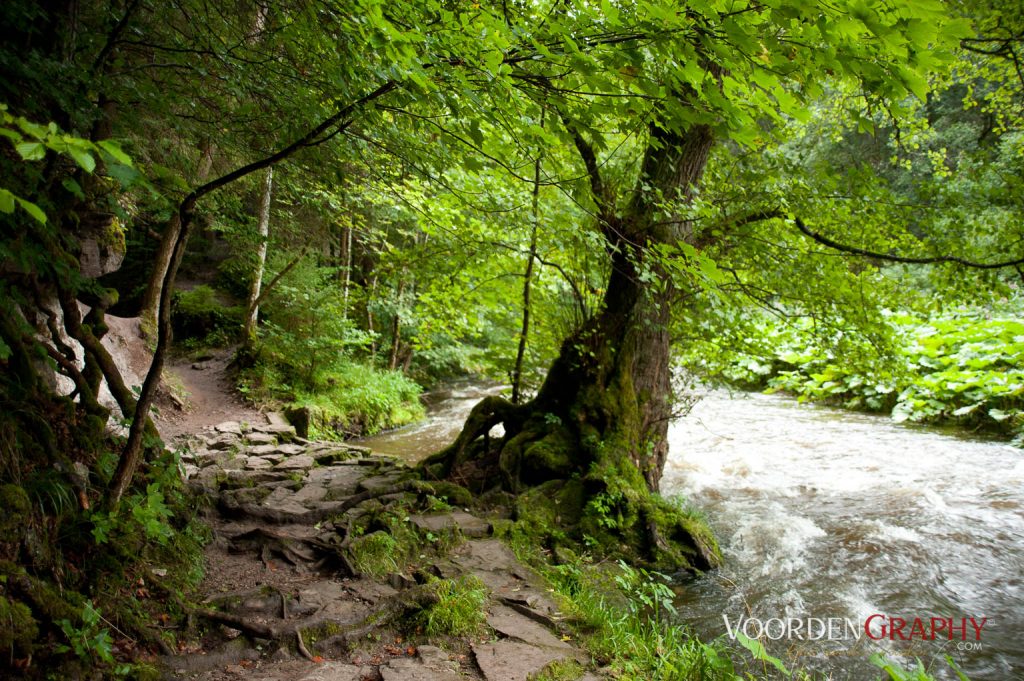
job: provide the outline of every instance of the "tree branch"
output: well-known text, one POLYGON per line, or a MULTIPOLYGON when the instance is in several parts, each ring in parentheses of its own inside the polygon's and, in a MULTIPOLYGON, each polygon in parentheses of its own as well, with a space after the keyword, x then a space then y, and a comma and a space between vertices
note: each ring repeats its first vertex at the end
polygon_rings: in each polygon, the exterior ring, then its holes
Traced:
POLYGON ((858 256, 867 257, 892 262, 908 264, 933 264, 950 263, 976 269, 997 269, 1016 266, 1024 264, 1024 257, 1006 261, 991 263, 981 263, 954 256, 946 255, 930 257, 908 257, 881 253, 839 243, 807 227, 801 218, 795 217, 794 223, 799 231, 815 241, 832 249, 858 256))

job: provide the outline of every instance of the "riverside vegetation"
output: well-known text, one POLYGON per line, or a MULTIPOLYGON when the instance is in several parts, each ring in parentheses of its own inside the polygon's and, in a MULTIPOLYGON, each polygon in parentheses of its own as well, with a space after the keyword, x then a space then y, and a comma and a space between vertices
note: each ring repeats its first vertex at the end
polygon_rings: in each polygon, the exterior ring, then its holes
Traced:
MULTIPOLYGON (((478 513, 562 594, 578 630, 543 625, 587 644, 538 668, 541 677, 722 678, 789 673, 754 640, 736 657, 718 642, 700 642, 664 622, 667 595, 658 575, 713 570, 722 558, 715 539, 691 504, 659 495, 679 365, 709 377, 923 419, 1020 434, 1020 301, 1024 99, 1021 8, 1009 0, 678 2, 451 3, 437 0, 207 3, 140 0, 40 3, 12 0, 0 9, 0 551, 1 672, 35 678, 175 675, 178 657, 206 633, 211 643, 238 633, 300 678, 316 661, 297 584, 209 607, 206 562, 225 541, 236 543, 269 581, 273 558, 320 575, 332 568, 368 593, 394 576, 394 598, 370 597, 380 621, 318 623, 337 657, 357 653, 354 633, 450 636, 451 652, 510 648, 500 616, 475 617, 494 590, 462 574, 436 575, 411 556, 442 560, 454 539, 404 522, 447 503, 478 513), (416 421, 421 387, 467 373, 509 380, 510 394, 483 399, 453 443, 379 489, 347 489, 328 507, 266 507, 271 495, 325 494, 344 466, 318 462, 309 449, 416 421), (202 434, 208 480, 196 477, 199 460, 159 434, 188 405, 166 365, 231 352, 230 380, 251 407, 287 414, 298 433, 281 423, 202 434), (265 528, 290 513, 307 534, 288 538, 265 528), (235 611, 249 600, 263 622, 235 611)), ((369 651, 374 673, 484 674, 486 653, 456 670, 423 638, 418 659, 400 662, 384 647, 369 651)), ((316 606, 353 606, 339 595, 316 606)), ((905 673, 880 660, 892 679, 905 673)))

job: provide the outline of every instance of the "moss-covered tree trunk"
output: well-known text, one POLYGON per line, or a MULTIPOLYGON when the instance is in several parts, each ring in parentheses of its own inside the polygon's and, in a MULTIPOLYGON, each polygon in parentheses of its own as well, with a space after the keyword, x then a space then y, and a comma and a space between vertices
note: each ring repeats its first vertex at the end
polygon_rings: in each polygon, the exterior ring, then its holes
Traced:
POLYGON ((717 548, 705 526, 657 495, 668 451, 667 434, 671 411, 669 320, 673 290, 652 255, 652 247, 681 240, 694 241, 692 225, 654 207, 666 199, 686 203, 699 182, 714 140, 710 129, 699 125, 675 134, 652 126, 651 138, 634 194, 618 206, 601 178, 591 146, 578 137, 577 146, 588 170, 599 222, 611 255, 611 265, 601 310, 564 343, 541 389, 531 402, 519 406, 492 396, 475 407, 456 443, 425 462, 426 471, 482 490, 497 484, 519 496, 520 517, 552 530, 550 536, 570 535, 610 554, 628 555, 663 567, 711 567, 717 560, 717 548), (493 439, 488 432, 501 422, 505 435, 493 439))

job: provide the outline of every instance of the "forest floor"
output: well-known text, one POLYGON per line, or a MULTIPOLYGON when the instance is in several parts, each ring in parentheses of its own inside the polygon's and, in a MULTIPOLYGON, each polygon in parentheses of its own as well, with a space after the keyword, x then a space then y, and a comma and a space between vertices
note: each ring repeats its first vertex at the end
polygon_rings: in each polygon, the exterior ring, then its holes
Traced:
POLYGON ((244 402, 235 390, 227 370, 237 348, 229 347, 209 351, 199 359, 187 356, 173 358, 164 369, 163 376, 165 391, 175 395, 172 399, 168 393, 163 395, 160 412, 155 421, 165 441, 169 442, 183 435, 199 432, 203 429, 225 421, 236 421, 240 423, 262 423, 266 420, 261 412, 244 402))
POLYGON ((492 521, 458 508, 440 508, 411 469, 395 459, 342 443, 304 440, 275 413, 255 423, 224 422, 201 430, 179 442, 189 444, 182 457, 189 484, 211 504, 207 519, 215 537, 205 551, 206 577, 191 601, 201 603, 199 618, 211 625, 179 640, 179 649, 161 660, 167 677, 218 681, 237 679, 300 681, 456 681, 460 679, 527 681, 554 664, 569 664, 579 673, 563 678, 600 679, 586 669, 591 655, 573 645, 563 628, 558 606, 545 586, 493 533, 492 521), (474 634, 425 634, 424 615, 433 608, 436 617, 475 617, 483 620, 474 634), (478 585, 479 598, 467 613, 457 594, 467 584, 478 585), (381 535, 392 537, 379 552, 381 535))

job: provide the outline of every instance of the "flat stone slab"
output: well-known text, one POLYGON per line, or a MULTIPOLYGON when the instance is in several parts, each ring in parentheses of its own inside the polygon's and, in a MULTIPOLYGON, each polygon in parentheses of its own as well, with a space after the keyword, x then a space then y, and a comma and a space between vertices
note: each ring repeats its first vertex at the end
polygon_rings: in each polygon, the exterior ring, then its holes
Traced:
POLYGON ((392 660, 386 666, 381 666, 379 670, 383 681, 461 681, 462 678, 458 672, 452 669, 436 669, 426 665, 423 661, 407 658, 397 658, 392 660))
POLYGON ((467 537, 477 538, 489 536, 491 528, 490 523, 463 511, 454 511, 449 513, 434 515, 415 515, 410 517, 410 521, 422 530, 436 533, 451 529, 458 529, 467 537))
POLYGON ((243 439, 249 444, 254 445, 269 445, 277 443, 277 437, 273 434, 258 432, 253 432, 245 435, 243 439))
POLYGON ((263 433, 293 437, 296 435, 295 427, 285 424, 273 424, 269 423, 254 426, 253 430, 263 433))
POLYGON ((307 455, 297 455, 287 459, 275 465, 275 470, 303 470, 311 468, 316 464, 313 458, 307 455))
POLYGON ((484 675, 486 681, 526 681, 550 663, 570 656, 570 651, 536 646, 509 640, 503 640, 495 643, 473 644, 472 649, 477 663, 484 675))
POLYGON ((493 605, 487 616, 487 622, 492 628, 510 638, 517 639, 525 643, 559 649, 571 649, 570 645, 563 641, 544 626, 511 608, 501 605, 493 605))
POLYGON ((281 427, 291 427, 291 424, 287 420, 283 414, 276 412, 269 412, 265 414, 269 425, 281 427))
POLYGON ((340 662, 328 661, 320 664, 312 671, 306 675, 300 677, 295 681, 362 681, 365 669, 354 665, 345 664, 340 662))
POLYGON ((324 487, 314 484, 306 484, 303 488, 294 493, 290 500, 296 503, 305 504, 318 502, 322 500, 326 497, 328 490, 324 487))
POLYGON ((241 424, 236 421, 227 421, 214 426, 214 430, 219 433, 241 436, 242 432, 241 424))
POLYGON ((265 458, 252 456, 247 458, 245 468, 252 470, 257 470, 268 469, 274 466, 272 462, 265 458))

